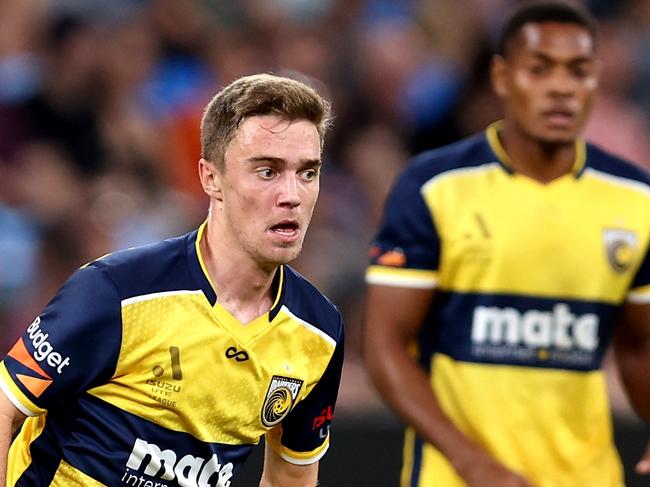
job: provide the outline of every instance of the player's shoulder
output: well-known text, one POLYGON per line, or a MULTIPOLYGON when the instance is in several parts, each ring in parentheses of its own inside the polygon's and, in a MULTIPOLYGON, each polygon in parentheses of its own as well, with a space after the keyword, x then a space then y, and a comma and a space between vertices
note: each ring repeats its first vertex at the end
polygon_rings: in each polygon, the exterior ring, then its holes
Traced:
POLYGON ((336 306, 307 279, 288 265, 284 265, 284 288, 283 305, 292 315, 322 331, 338 343, 343 334, 343 325, 340 312, 336 306))
POLYGON ((593 143, 587 143, 587 160, 584 171, 601 177, 607 177, 629 183, 645 190, 650 193, 650 173, 634 163, 612 154, 593 143))
POLYGON ((187 255, 188 249, 194 242, 196 238, 196 231, 190 233, 145 245, 122 250, 107 255, 90 263, 85 267, 89 270, 95 270, 108 275, 117 289, 121 299, 155 293, 188 289, 196 287, 189 268, 187 255))
POLYGON ((477 169, 487 165, 492 165, 496 163, 496 159, 487 140, 485 132, 481 132, 448 145, 422 152, 413 157, 402 174, 401 179, 420 186, 433 178, 450 172, 477 169))

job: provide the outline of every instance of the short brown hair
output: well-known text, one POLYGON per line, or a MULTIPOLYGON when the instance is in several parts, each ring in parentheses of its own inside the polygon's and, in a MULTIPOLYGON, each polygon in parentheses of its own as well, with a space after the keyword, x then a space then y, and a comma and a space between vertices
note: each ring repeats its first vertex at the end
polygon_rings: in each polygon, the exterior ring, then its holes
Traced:
POLYGON ((240 78, 225 87, 215 95, 206 107, 201 124, 201 157, 217 164, 220 169, 224 169, 224 158, 227 146, 232 139, 236 130, 244 119, 252 116, 274 114, 290 120, 306 120, 315 124, 319 133, 322 147, 325 134, 332 120, 330 103, 322 97, 312 88, 301 82, 289 78, 266 74, 258 74, 240 78))

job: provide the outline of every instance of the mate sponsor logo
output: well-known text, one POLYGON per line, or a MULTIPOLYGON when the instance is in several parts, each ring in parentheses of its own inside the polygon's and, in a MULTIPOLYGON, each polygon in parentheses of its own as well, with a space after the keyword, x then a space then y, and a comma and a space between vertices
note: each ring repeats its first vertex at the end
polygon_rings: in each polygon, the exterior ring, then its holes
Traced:
POLYGON ((573 314, 566 303, 558 303, 549 311, 533 309, 522 312, 510 307, 503 308, 479 306, 474 309, 471 335, 472 353, 475 357, 516 361, 521 363, 550 361, 569 366, 585 366, 591 364, 598 348, 600 320, 596 314, 590 313, 579 315, 573 314))
POLYGON ((134 443, 131 453, 126 464, 126 468, 121 480, 121 485, 125 486, 150 487, 169 487, 177 485, 183 487, 230 487, 234 468, 233 463, 222 464, 215 452, 209 459, 188 454, 180 457, 173 449, 164 449, 153 443, 137 438, 134 443))

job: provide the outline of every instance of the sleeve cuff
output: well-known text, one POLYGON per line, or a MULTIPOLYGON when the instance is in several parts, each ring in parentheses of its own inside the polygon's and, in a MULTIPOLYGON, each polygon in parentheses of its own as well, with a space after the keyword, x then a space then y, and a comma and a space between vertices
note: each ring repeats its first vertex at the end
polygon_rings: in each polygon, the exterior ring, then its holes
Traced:
POLYGON ((276 431, 272 430, 267 433, 265 437, 266 440, 277 454, 287 462, 296 465, 310 465, 319 461, 326 453, 329 447, 329 434, 323 443, 315 449, 308 452, 297 452, 286 447, 279 442, 279 437, 281 434, 281 428, 278 428, 278 434, 276 431))
POLYGON ((27 416, 36 416, 46 412, 47 411, 37 406, 23 393, 15 383, 9 373, 4 362, 0 362, 0 388, 11 403, 21 412, 27 416))
POLYGON ((627 302, 635 304, 650 304, 650 285, 644 285, 646 286, 637 287, 629 291, 627 297, 627 302))
POLYGON ((435 289, 438 285, 438 272, 432 270, 412 269, 398 268, 385 266, 373 265, 367 268, 365 278, 366 283, 370 284, 412 288, 429 289, 435 289))

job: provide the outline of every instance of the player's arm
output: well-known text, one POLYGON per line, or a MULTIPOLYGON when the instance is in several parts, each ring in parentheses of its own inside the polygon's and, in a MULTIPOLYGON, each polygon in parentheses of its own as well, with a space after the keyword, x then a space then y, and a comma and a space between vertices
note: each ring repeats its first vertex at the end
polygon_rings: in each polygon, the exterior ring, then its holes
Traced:
MULTIPOLYGON (((647 422, 650 422, 650 366, 650 304, 636 304, 628 302, 623 307, 621 320, 616 328, 614 336, 614 348, 621 377, 631 403, 638 415, 647 422)), ((650 474, 650 444, 642 459, 637 465, 637 473, 650 474)))
POLYGON ((461 432, 442 411, 425 372, 408 352, 409 347, 415 342, 432 301, 435 292, 431 289, 404 288, 370 284, 368 291, 364 333, 364 354, 369 373, 379 391, 392 408, 410 425, 415 428, 420 437, 440 450, 470 487, 486 486, 517 487, 531 486, 529 482, 499 464, 461 432))
POLYGON ((13 433, 25 418, 25 417, 9 400, 0 388, 0 485, 4 486, 6 482, 7 462, 8 451, 13 433))
POLYGON ((285 460, 267 443, 265 449, 264 467, 260 487, 314 487, 317 485, 318 471, 318 462, 308 465, 295 465, 285 460))
POLYGON ((119 352, 121 320, 119 302, 114 285, 102 271, 88 267, 77 271, 64 285, 46 307, 44 311, 35 319, 0 363, 0 441, 0 477, 5 477, 12 466, 6 464, 8 447, 13 430, 24 418, 23 413, 35 416, 45 413, 50 406, 64 398, 74 396, 111 376, 119 352), (25 377, 40 378, 40 388, 24 380, 25 377))
POLYGON ((317 383, 304 399, 297 404, 283 421, 267 432, 266 441, 264 469, 260 487, 315 487, 318 482, 319 461, 328 451, 330 443, 330 429, 334 415, 344 357, 344 334, 341 316, 337 312, 337 318, 339 323, 338 334, 334 337, 336 344, 326 368, 317 383))

